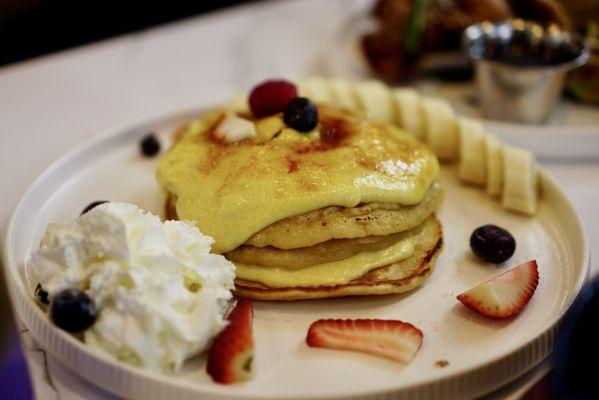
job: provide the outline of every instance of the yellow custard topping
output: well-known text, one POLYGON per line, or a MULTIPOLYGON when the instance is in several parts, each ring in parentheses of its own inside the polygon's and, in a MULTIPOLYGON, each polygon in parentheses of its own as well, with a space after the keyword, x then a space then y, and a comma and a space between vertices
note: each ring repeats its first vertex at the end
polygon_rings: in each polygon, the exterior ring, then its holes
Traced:
POLYGON ((414 252, 415 248, 414 237, 406 237, 389 247, 374 252, 362 252, 345 259, 295 270, 282 268, 276 268, 252 265, 236 262, 236 276, 241 279, 260 282, 270 287, 322 286, 330 286, 347 284, 352 280, 359 278, 374 269, 380 267, 409 258, 414 252))
POLYGON ((187 126, 180 139, 160 162, 157 171, 157 178, 162 188, 175 202, 174 206, 179 219, 194 221, 203 233, 216 239, 212 250, 222 254, 239 246, 255 233, 277 221, 329 206, 354 207, 361 203, 377 202, 410 205, 419 203, 437 177, 439 170, 438 161, 430 149, 423 144, 394 126, 378 124, 358 118, 346 111, 320 106, 319 111, 319 124, 313 132, 303 134, 284 126, 281 114, 256 121, 256 136, 233 143, 224 143, 214 136, 214 131, 225 112, 215 112, 187 126))

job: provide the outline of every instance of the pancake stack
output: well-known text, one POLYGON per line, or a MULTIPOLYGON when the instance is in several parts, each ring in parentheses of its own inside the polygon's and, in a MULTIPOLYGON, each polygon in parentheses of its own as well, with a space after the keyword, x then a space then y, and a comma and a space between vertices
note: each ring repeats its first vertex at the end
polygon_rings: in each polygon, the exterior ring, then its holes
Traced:
POLYGON ((224 143, 214 134, 225 115, 225 111, 217 111, 187 126, 178 141, 160 162, 157 172, 158 180, 167 197, 167 219, 193 220, 201 231, 215 239, 213 251, 224 255, 236 265, 236 291, 239 296, 265 300, 295 300, 360 295, 378 295, 404 292, 421 285, 433 271, 435 260, 442 248, 442 228, 435 214, 442 201, 442 190, 438 181, 439 165, 435 156, 428 147, 393 125, 372 122, 347 110, 319 105, 320 124, 311 132, 301 133, 285 126, 281 114, 260 119, 244 116, 256 126, 256 136, 232 143, 224 143))

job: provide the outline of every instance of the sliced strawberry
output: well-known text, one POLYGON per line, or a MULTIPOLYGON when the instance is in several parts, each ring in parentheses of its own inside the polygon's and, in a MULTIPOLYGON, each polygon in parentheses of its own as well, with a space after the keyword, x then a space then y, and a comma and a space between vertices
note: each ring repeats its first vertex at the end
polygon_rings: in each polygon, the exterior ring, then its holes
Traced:
POLYGON ((209 352, 207 367, 207 372, 215 382, 220 383, 227 384, 249 379, 252 374, 253 351, 254 347, 252 328, 252 301, 245 299, 240 299, 228 318, 229 323, 220 333, 216 338, 209 352))
POLYGON ((517 266, 504 273, 465 292, 457 296, 457 299, 468 307, 488 317, 497 318, 508 318, 518 313, 522 310, 532 297, 537 287, 539 279, 537 264, 535 260, 532 260, 517 266))
POLYGON ((309 328, 306 340, 309 346, 363 352, 388 358, 403 363, 409 363, 420 349, 423 339, 423 333, 411 324, 396 320, 361 319, 353 320, 328 319, 315 321, 309 328))

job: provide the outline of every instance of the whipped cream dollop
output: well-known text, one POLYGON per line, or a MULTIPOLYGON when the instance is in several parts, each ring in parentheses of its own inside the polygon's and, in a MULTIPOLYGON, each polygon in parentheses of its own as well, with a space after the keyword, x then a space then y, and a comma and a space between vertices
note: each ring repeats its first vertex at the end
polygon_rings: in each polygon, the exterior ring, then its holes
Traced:
POLYGON ((186 359, 204 350, 227 323, 225 317, 232 296, 235 274, 233 264, 220 255, 209 254, 213 239, 204 235, 191 223, 176 221, 161 222, 158 217, 142 211, 134 205, 122 203, 106 203, 96 207, 67 225, 55 224, 49 225, 38 251, 31 256, 27 267, 51 299, 63 289, 83 289, 94 302, 99 314, 97 322, 84 333, 84 341, 91 347, 111 354, 118 359, 151 370, 168 372, 178 370, 186 359))

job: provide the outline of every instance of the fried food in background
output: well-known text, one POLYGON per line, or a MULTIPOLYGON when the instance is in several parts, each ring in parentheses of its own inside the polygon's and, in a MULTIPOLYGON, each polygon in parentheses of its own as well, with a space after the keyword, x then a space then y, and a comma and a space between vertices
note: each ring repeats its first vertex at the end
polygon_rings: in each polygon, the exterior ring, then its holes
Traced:
POLYGON ((496 21, 516 17, 534 20, 543 23, 556 23, 567 28, 573 25, 571 19, 561 4, 555 0, 417 0, 379 0, 373 11, 373 16, 379 21, 378 30, 362 37, 362 48, 372 68, 381 78, 390 83, 401 81, 420 73, 423 69, 423 60, 426 55, 435 52, 459 50, 460 37, 465 28, 475 23, 485 21, 496 21))
POLYGON ((587 64, 573 71, 570 75, 567 84, 567 88, 569 93, 579 100, 592 103, 599 104, 599 0, 578 0, 576 1, 565 1, 564 6, 567 12, 572 18, 575 29, 585 36, 591 51, 591 55, 587 64))

